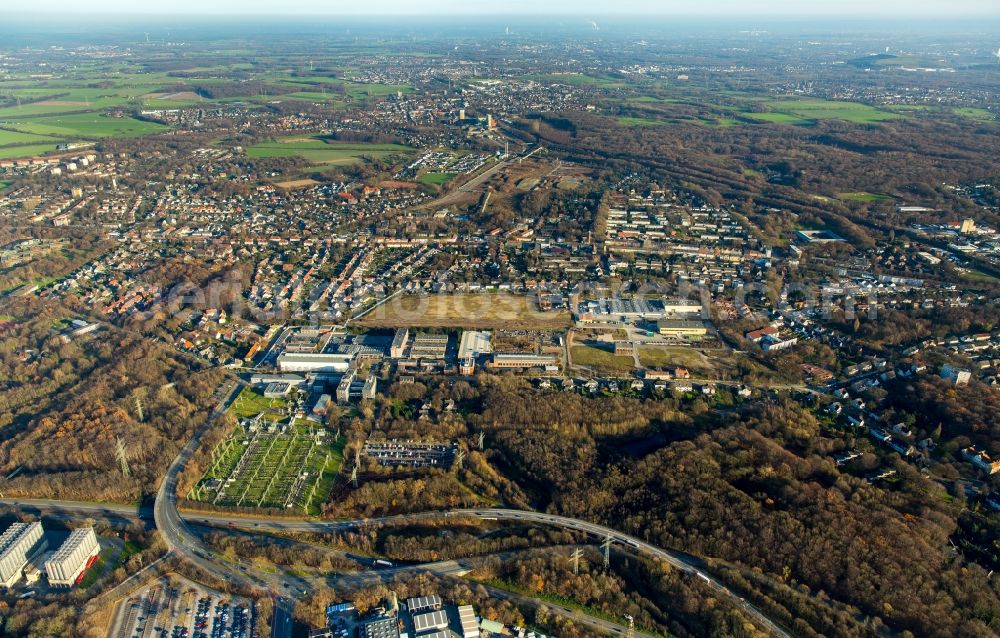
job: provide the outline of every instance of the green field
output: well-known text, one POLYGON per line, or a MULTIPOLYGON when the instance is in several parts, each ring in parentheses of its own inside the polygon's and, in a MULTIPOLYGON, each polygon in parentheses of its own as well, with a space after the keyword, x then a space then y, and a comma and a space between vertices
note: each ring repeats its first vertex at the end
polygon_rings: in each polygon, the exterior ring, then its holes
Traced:
POLYGON ((248 388, 244 388, 228 410, 238 418, 248 418, 264 413, 267 419, 276 419, 284 416, 284 411, 288 404, 287 400, 278 398, 272 399, 263 396, 248 388))
POLYGON ((641 127, 661 126, 665 123, 655 119, 640 117, 619 117, 617 120, 619 124, 632 127, 636 126, 641 127))
POLYGON ((56 151, 56 143, 50 144, 38 144, 22 146, 16 146, 0 147, 0 159, 4 159, 25 158, 56 151))
POLYGON ((38 144, 62 141, 50 137, 10 130, 0 129, 0 146, 38 144))
MULTIPOLYGON (((2 190, 10 186, 10 182, 2 181, 0 181, 0 190, 2 190)), ((4 319, 0 319, 1 322, 4 319)))
POLYGON ((765 122, 808 126, 818 121, 834 119, 863 124, 901 118, 900 114, 858 103, 807 99, 776 99, 756 102, 765 105, 769 110, 765 112, 744 111, 743 115, 748 118, 765 122))
POLYGON ((337 164, 348 164, 360 161, 366 156, 379 158, 412 150, 408 147, 394 144, 372 144, 326 141, 314 138, 290 137, 262 143, 249 148, 246 153, 252 158, 300 157, 316 165, 337 164))
POLYGON ((998 120, 998 116, 989 110, 978 108, 956 108, 952 111, 958 115, 979 121, 990 122, 995 122, 998 120))
POLYGON ((75 138, 94 139, 113 137, 136 137, 166 131, 168 127, 156 123, 137 120, 129 117, 116 118, 94 113, 77 114, 29 118, 8 121, 4 126, 21 132, 42 135, 62 136, 75 138))
POLYGON ((574 365, 589 367, 602 372, 625 373, 634 369, 634 359, 630 356, 616 356, 609 350, 589 345, 574 345, 571 349, 571 358, 574 365))
POLYGON ((841 200, 865 203, 890 200, 891 198, 885 195, 866 192, 843 192, 837 194, 837 198, 841 200))
POLYGON ((442 186, 453 179, 458 175, 455 173, 426 173, 418 179, 418 182, 426 185, 435 186, 442 186))
POLYGON ((711 371, 712 367, 708 360, 698 350, 687 347, 679 346, 677 347, 640 347, 638 354, 640 362, 644 367, 655 368, 661 368, 669 366, 680 366, 688 369, 693 372, 703 373, 711 371))

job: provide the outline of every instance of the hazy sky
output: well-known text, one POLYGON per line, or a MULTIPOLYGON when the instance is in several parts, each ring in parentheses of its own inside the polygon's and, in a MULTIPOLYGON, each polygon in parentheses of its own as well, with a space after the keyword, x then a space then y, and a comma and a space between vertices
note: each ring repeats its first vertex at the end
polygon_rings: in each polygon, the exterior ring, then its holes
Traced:
MULTIPOLYGON (((855 16, 886 15, 903 18, 930 15, 935 16, 1000 15, 1000 0, 704 0, 698 3, 687 0, 624 0, 617 2, 602 0, 170 0, 166 2, 147 2, 132 0, 44 0, 0 0, 11 9, 32 12, 182 14, 208 13, 223 14, 327 14, 331 15, 360 14, 553 14, 592 15, 629 14, 814 16, 819 15, 855 16)), ((6 10, 0 8, 0 20, 6 10)))

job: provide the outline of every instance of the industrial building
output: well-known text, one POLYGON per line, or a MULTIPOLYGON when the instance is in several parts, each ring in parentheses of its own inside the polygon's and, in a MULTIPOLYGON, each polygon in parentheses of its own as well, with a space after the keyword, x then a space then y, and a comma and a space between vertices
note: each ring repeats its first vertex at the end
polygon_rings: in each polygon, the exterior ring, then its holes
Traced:
POLYGON ((457 609, 463 638, 479 638, 480 632, 478 622, 472 605, 460 605, 457 609))
POLYGON ((443 603, 442 599, 435 594, 430 596, 412 597, 405 601, 406 607, 410 613, 415 614, 431 610, 440 610, 443 603))
POLYGON ((283 372, 347 372, 350 368, 353 356, 349 354, 329 353, 297 353, 283 352, 277 359, 279 369, 283 372))
POLYGON ((657 322, 657 329, 660 335, 667 336, 703 336, 707 334, 707 330, 704 324, 700 321, 664 319, 657 322))
POLYGON ((413 622, 415 633, 420 634, 431 631, 443 630, 447 628, 449 623, 447 613, 442 610, 436 610, 425 613, 413 615, 413 622))
POLYGON ((390 349, 390 357, 392 358, 399 359, 404 357, 407 344, 409 340, 409 330, 406 328, 399 328, 395 334, 390 349))
POLYGON ((551 355, 513 354, 494 354, 488 366, 494 369, 524 369, 536 367, 542 367, 548 369, 559 366, 557 356, 551 355))
POLYGON ((396 617, 380 617, 364 623, 359 627, 359 638, 399 638, 399 631, 396 617))
POLYGON ((411 345, 409 354, 409 358, 414 359, 444 359, 447 349, 449 339, 448 335, 441 335, 422 333, 415 336, 411 345))
POLYGON ((43 529, 41 523, 37 522, 30 523, 16 523, 10 526, 0 537, 0 585, 9 588, 21 578, 23 570, 30 559, 45 549, 46 543, 43 539, 43 529))
POLYGON ((100 553, 100 547, 93 527, 75 529, 57 551, 43 564, 50 586, 63 587, 70 587, 100 553))
POLYGON ((487 354, 492 353, 491 333, 482 331, 468 331, 463 331, 461 338, 458 355, 459 360, 463 360, 477 357, 483 354, 487 354))

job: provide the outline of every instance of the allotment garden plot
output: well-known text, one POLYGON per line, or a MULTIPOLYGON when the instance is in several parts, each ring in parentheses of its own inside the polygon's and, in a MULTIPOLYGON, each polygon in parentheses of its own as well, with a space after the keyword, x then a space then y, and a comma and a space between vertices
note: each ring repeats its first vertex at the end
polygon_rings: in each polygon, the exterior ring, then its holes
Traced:
POLYGON ((208 470, 189 495, 192 499, 223 507, 292 509, 307 513, 315 513, 330 491, 336 474, 342 465, 342 445, 335 436, 324 429, 311 424, 270 422, 262 418, 244 420, 240 427, 212 451, 212 461, 208 470))

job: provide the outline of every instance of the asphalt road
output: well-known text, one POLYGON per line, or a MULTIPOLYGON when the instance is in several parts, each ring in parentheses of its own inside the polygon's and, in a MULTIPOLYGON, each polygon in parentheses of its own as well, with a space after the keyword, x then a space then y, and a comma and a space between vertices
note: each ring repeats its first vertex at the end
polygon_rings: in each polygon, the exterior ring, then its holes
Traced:
POLYGON ((313 520, 278 519, 259 517, 234 517, 203 513, 185 513, 184 517, 188 520, 217 525, 225 525, 250 530, 324 532, 376 524, 415 522, 421 519, 448 517, 459 519, 476 518, 484 520, 514 520, 584 532, 602 539, 610 537, 614 543, 640 554, 664 561, 683 572, 702 579, 707 584, 728 598, 774 635, 791 638, 789 634, 748 601, 700 568, 694 559, 682 553, 660 548, 634 537, 604 526, 576 519, 555 515, 529 511, 502 509, 467 509, 368 519, 331 521, 313 520))
MULTIPOLYGON (((664 561, 683 572, 699 578, 740 607, 773 635, 790 638, 790 634, 748 601, 700 568, 694 559, 682 553, 657 547, 637 538, 604 526, 572 518, 537 512, 496 508, 455 510, 376 518, 334 521, 233 516, 212 513, 192 512, 179 513, 173 498, 158 496, 156 521, 171 549, 220 578, 229 579, 235 577, 252 586, 260 584, 248 576, 231 568, 213 556, 188 529, 185 521, 249 530, 270 531, 302 531, 319 533, 379 524, 398 524, 441 518, 520 521, 578 531, 603 539, 610 537, 614 543, 646 556, 664 561)), ((133 506, 127 506, 32 499, 1 499, 2 503, 21 507, 62 511, 108 512, 136 516, 139 511, 133 506)), ((462 569, 461 565, 447 560, 440 564, 425 565, 420 568, 453 575, 462 569)), ((161 487, 161 495, 165 487, 170 487, 172 496, 177 473, 184 463, 174 463, 161 487)), ((357 575, 356 578, 375 578, 414 568, 410 567, 384 570, 357 575)), ((195 447, 189 444, 181 456, 189 458, 195 447)))

